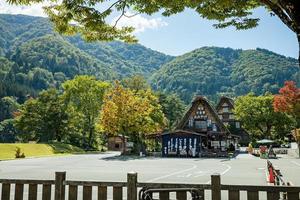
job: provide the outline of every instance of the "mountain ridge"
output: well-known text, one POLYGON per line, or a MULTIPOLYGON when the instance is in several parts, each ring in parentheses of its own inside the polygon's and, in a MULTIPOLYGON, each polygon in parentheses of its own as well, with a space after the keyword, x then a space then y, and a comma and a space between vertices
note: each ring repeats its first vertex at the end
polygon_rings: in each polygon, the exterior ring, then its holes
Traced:
POLYGON ((147 79, 154 89, 171 93, 177 93, 187 104, 196 95, 204 95, 213 100, 221 95, 236 96, 252 92, 259 94, 267 92, 276 93, 285 80, 294 80, 299 82, 300 74, 297 59, 280 55, 265 49, 260 48, 247 50, 205 46, 179 56, 171 56, 151 49, 139 44, 128 44, 117 41, 107 42, 86 42, 78 36, 63 36, 53 31, 52 25, 47 18, 17 15, 0 14, 0 62, 0 84, 0 97, 7 95, 15 96, 24 98, 28 95, 50 87, 58 87, 64 81, 72 78, 76 75, 84 74, 96 76, 98 79, 110 81, 127 77, 137 74, 141 74, 147 79), (11 86, 17 87, 16 92, 11 86))

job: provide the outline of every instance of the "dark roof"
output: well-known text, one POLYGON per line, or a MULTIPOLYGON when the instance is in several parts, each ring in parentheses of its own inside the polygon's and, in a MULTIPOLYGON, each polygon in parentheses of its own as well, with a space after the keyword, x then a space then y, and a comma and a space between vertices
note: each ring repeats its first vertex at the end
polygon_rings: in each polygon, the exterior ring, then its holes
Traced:
POLYGON ((193 110, 197 109, 198 105, 201 103, 208 108, 210 112, 211 112, 217 123, 220 127, 222 132, 230 133, 230 132, 225 126, 218 116, 218 115, 215 109, 214 108, 205 97, 201 96, 197 96, 193 101, 191 106, 190 108, 185 115, 176 128, 176 130, 184 129, 184 127, 188 120, 190 116, 193 111, 193 110))
POLYGON ((216 107, 217 112, 218 111, 223 103, 225 102, 228 103, 231 108, 234 108, 234 100, 231 98, 224 96, 222 96, 219 101, 216 107))

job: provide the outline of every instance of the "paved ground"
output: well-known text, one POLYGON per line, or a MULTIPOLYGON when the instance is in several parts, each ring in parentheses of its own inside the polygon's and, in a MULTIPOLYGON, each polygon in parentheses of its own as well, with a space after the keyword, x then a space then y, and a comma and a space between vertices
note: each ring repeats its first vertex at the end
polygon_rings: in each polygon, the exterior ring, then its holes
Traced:
MULTIPOLYGON (((221 173, 221 182, 224 184, 233 184, 266 185, 266 161, 246 154, 241 154, 232 159, 193 159, 171 158, 151 158, 129 157, 120 157, 116 152, 109 152, 109 153, 85 155, 77 155, 61 157, 55 157, 28 159, 5 161, 0 161, 0 179, 6 178, 10 179, 14 178, 19 179, 54 179, 54 175, 55 171, 67 171, 67 180, 84 180, 107 181, 126 181, 127 172, 135 171, 138 172, 138 180, 141 182, 160 182, 183 183, 210 183, 210 175, 214 173, 221 173)), ((286 180, 291 181, 296 185, 300 186, 300 159, 295 159, 284 157, 272 161, 274 165, 281 169, 283 175, 286 180)), ((97 191, 95 187, 93 189, 93 200, 97 199, 97 191)), ((112 189, 108 187, 108 199, 112 199, 112 189)), ((210 200, 210 191, 205 191, 205 198, 210 200)), ((79 200, 82 199, 82 188, 78 189, 79 200)), ((227 200, 227 193, 222 191, 222 199, 227 200)), ((266 193, 260 193, 260 199, 266 199, 266 193)), ((41 199, 41 186, 38 189, 38 199, 41 199)), ((24 187, 24 194, 26 198, 28 194, 28 188, 24 187)), ((246 200, 246 193, 241 192, 241 198, 246 200)), ((11 200, 15 199, 13 191, 11 194, 11 200)), ((175 195, 171 195, 171 199, 175 199, 175 195)), ((124 197, 126 197, 126 190, 124 190, 124 197)), ((14 191, 14 185, 11 190, 14 191)), ((52 195, 54 194, 54 190, 52 190, 52 195)), ((1 192, 1 184, 0 186, 0 194, 1 192)))
MULTIPOLYGON (((232 159, 198 159, 166 158, 141 158, 119 157, 117 153, 109 152, 109 153, 89 155, 77 155, 62 157, 55 157, 28 159, 7 161, 0 161, 0 178, 45 179, 53 179, 55 171, 67 171, 67 179, 72 180, 120 181, 125 181, 127 172, 134 171, 138 172, 138 180, 144 182, 162 182, 185 183, 209 183, 211 174, 216 173, 221 173, 221 183, 232 184, 244 184, 267 185, 265 171, 266 165, 266 161, 246 154, 241 154, 232 159)), ((300 185, 300 159, 295 159, 283 157, 272 161, 274 165, 280 168, 285 180, 291 181, 295 185, 300 185)))

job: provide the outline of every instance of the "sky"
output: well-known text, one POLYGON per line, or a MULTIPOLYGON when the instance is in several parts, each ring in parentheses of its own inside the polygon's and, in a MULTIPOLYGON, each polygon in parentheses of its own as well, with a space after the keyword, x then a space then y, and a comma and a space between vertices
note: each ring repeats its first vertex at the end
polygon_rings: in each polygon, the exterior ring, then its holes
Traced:
MULTIPOLYGON (((212 26, 214 22, 200 18, 193 10, 187 10, 182 13, 169 17, 164 17, 159 14, 151 16, 140 15, 130 18, 123 18, 119 21, 118 26, 130 25, 136 28, 134 34, 138 39, 141 44, 149 48, 171 55, 180 55, 204 46, 230 47, 236 49, 248 49, 263 48, 286 56, 298 58, 298 44, 296 35, 283 24, 278 17, 272 16, 263 8, 255 9, 254 16, 260 18, 259 26, 255 28, 247 30, 237 30, 233 27, 222 29, 216 29, 212 26)), ((17 14, 23 14, 37 16, 47 16, 43 13, 42 4, 35 4, 31 6, 14 6, 7 4, 5 0, 0 0, 0 13, 17 14)), ((113 22, 115 18, 111 18, 113 22)))

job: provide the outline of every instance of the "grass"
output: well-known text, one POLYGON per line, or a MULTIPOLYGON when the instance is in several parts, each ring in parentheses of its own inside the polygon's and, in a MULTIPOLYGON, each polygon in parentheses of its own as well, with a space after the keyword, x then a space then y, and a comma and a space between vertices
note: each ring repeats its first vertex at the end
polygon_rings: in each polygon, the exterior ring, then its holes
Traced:
POLYGON ((41 144, 21 143, 1 143, 0 146, 0 160, 14 159, 15 157, 15 152, 17 147, 21 148, 21 153, 24 153, 26 157, 32 157, 49 156, 65 154, 80 153, 85 153, 83 152, 85 151, 80 148, 67 144, 58 143, 48 144, 41 144))

